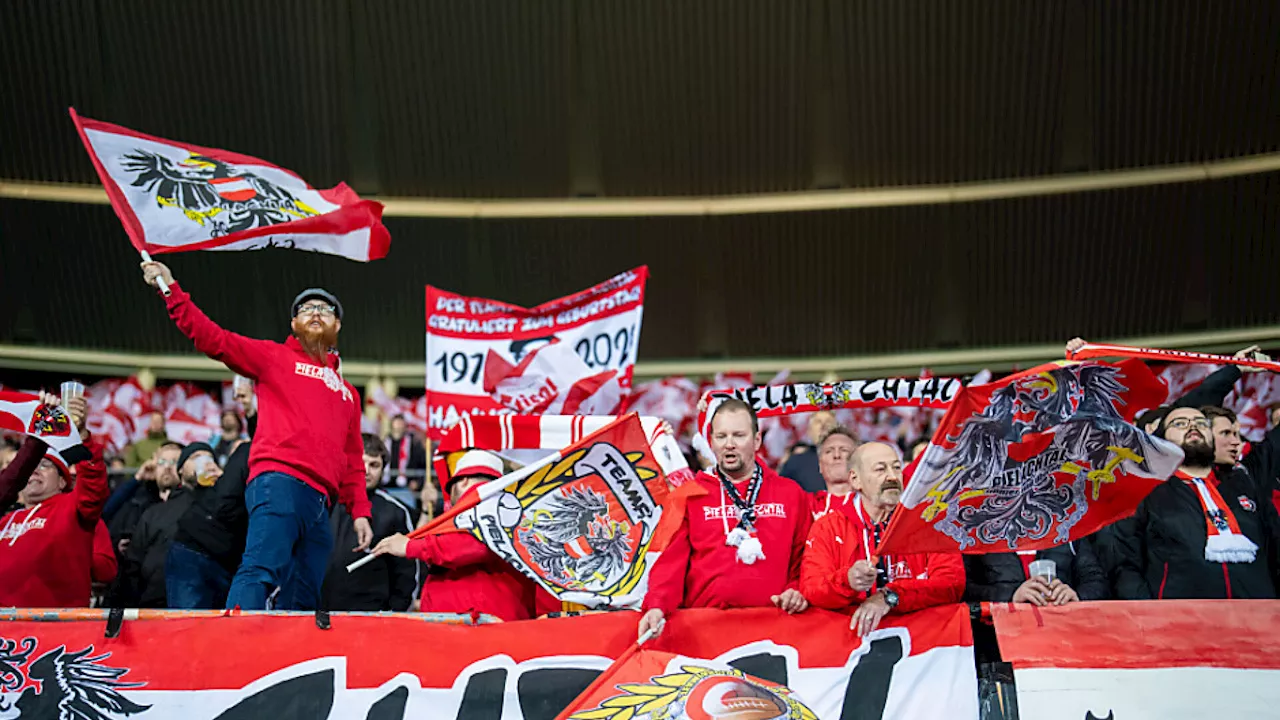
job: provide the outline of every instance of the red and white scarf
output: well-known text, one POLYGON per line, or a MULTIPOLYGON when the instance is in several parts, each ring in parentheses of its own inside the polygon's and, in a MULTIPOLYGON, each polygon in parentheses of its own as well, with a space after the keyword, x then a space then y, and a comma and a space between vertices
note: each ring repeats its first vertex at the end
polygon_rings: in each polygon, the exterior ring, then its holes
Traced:
POLYGON ((1206 518, 1207 538, 1205 557, 1207 561, 1223 563, 1252 563, 1255 559, 1258 548, 1249 538, 1242 534, 1236 519, 1213 484, 1207 483, 1201 478, 1193 477, 1179 470, 1174 475, 1189 483, 1196 491, 1206 518))

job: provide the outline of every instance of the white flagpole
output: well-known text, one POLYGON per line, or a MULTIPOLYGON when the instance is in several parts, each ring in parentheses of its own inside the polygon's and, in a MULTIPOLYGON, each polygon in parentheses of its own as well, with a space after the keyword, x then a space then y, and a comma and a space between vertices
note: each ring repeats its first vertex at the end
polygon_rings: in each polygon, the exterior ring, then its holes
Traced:
MULTIPOLYGON (((170 288, 162 277, 157 276, 156 281, 159 288, 165 296, 170 296, 170 288)), ((148 251, 143 250, 141 253, 141 257, 144 262, 153 262, 153 261, 148 251)))
MULTIPOLYGON (((562 451, 558 451, 548 456, 500 478, 496 478, 483 486, 477 491, 483 501, 497 495, 497 490, 490 490, 486 494, 486 489, 491 487, 504 488, 522 481, 539 470, 562 459, 562 451)), ((350 573, 371 562, 378 556, 371 553, 364 557, 346 566, 346 570, 350 573)))

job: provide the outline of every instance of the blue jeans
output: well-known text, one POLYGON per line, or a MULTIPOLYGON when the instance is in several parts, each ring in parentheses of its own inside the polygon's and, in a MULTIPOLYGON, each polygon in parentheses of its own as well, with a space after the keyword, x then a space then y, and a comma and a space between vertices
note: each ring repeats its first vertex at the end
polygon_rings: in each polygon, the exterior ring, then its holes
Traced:
POLYGON ((296 610, 315 610, 332 549, 327 497, 299 480, 280 472, 267 472, 252 478, 248 484, 245 495, 249 518, 246 547, 242 562, 232 582, 226 605, 228 609, 239 607, 244 610, 265 610, 268 596, 278 587, 281 593, 275 609, 296 610))
POLYGON ((224 607, 232 579, 232 573, 204 553, 176 541, 171 544, 165 563, 165 580, 168 607, 174 609, 215 609, 224 607))

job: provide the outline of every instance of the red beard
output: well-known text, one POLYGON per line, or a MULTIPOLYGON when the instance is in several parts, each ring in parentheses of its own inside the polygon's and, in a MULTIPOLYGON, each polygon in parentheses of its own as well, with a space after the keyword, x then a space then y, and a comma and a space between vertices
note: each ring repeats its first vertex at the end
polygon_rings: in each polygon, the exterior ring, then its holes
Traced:
POLYGON ((294 333, 306 352, 320 363, 325 364, 328 352, 336 349, 338 332, 336 327, 331 327, 321 323, 320 329, 314 329, 309 326, 309 322, 302 322, 296 319, 293 324, 294 333))

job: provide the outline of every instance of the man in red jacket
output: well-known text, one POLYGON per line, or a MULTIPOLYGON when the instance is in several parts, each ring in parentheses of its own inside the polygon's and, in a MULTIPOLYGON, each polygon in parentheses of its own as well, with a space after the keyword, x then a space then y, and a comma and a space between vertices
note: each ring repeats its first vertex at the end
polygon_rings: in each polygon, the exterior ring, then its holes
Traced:
POLYGON ((802 567, 800 585, 801 592, 816 606, 832 610, 854 609, 850 627, 862 636, 876 629, 886 614, 910 612, 928 607, 960 602, 965 586, 964 565, 960 554, 934 553, 876 557, 875 549, 899 502, 903 486, 902 461, 896 448, 883 443, 874 442, 861 445, 849 458, 849 470, 858 491, 854 516, 833 512, 822 517, 812 526, 802 567))
POLYGON ((84 426, 84 400, 72 401, 71 415, 91 456, 90 460, 78 463, 78 479, 73 485, 68 469, 56 455, 48 454, 33 463, 45 444, 29 437, 18 458, 0 477, 0 505, 8 505, 21 491, 26 506, 0 518, 0 607, 87 607, 90 602, 95 532, 108 495, 107 476, 100 443, 91 438, 84 426))
MULTIPOLYGON (((561 610, 552 597, 489 549, 482 541, 465 532, 449 532, 410 540, 405 534, 398 534, 385 538, 374 549, 374 554, 387 554, 419 560, 429 565, 428 576, 422 588, 420 610, 424 612, 455 613, 484 613, 509 621, 529 619, 545 612, 561 610)), ((469 450, 460 457, 445 487, 455 505, 486 482, 503 475, 503 464, 499 457, 484 450, 469 450)))
POLYGON ((754 410, 741 400, 729 399, 720 403, 710 421, 710 444, 717 460, 716 474, 700 473, 694 479, 707 493, 689 499, 681 525, 651 571, 638 633, 660 634, 667 613, 681 607, 712 607, 723 608, 776 606, 789 613, 803 612, 809 605, 799 588, 801 554, 812 522, 810 497, 797 483, 779 476, 755 462, 761 439, 754 410))
POLYGON ((819 467, 827 488, 812 495, 814 521, 831 511, 849 514, 854 512, 856 494, 848 468, 848 458, 859 445, 851 431, 840 424, 827 430, 818 447, 819 467))
POLYGON ((361 404, 355 389, 338 374, 337 336, 341 326, 342 306, 333 295, 321 289, 305 289, 291 304, 292 334, 284 343, 250 339, 222 329, 200 311, 162 263, 143 262, 144 281, 154 286, 161 277, 171 289, 165 300, 171 318, 202 353, 255 382, 259 401, 258 425, 250 453, 250 476, 245 495, 249 524, 244 555, 227 597, 227 609, 265 610, 270 592, 279 587, 279 609, 315 609, 332 546, 328 509, 335 500, 341 501, 352 515, 360 550, 368 547, 372 539, 370 503, 365 492, 360 428, 361 404))

